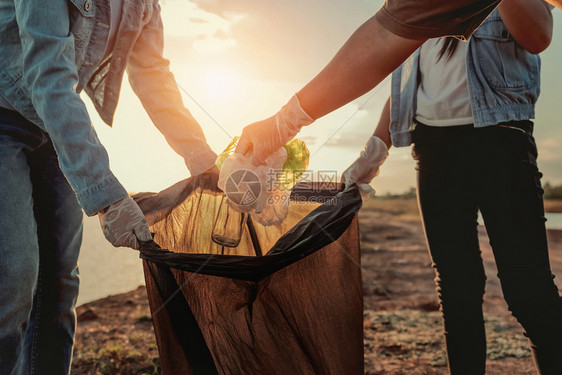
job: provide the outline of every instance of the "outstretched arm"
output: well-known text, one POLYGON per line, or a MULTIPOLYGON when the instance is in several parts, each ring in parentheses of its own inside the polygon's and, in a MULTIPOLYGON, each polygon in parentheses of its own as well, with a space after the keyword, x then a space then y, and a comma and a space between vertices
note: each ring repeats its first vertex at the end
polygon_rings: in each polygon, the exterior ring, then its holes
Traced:
POLYGON ((392 144, 390 134, 390 128, 389 130, 390 122, 390 112, 391 100, 389 96, 384 106, 380 116, 379 121, 373 135, 379 138, 384 141, 388 148, 390 148, 392 144))
POLYGON ((401 38, 386 29, 373 17, 359 27, 325 68, 289 101, 285 107, 275 115, 265 120, 254 123, 244 128, 236 152, 243 154, 252 153, 254 161, 258 165, 298 133, 302 127, 346 104, 372 89, 394 70, 425 41, 401 38))
POLYGON ((553 21, 550 7, 542 0, 503 0, 498 7, 498 9, 504 23, 516 42, 527 51, 534 54, 539 53, 546 49, 551 42, 553 29, 553 21))
POLYGON ((79 95, 75 90, 79 79, 74 59, 74 40, 70 30, 69 7, 74 6, 71 2, 63 0, 52 0, 47 6, 40 0, 17 0, 13 2, 21 42, 23 75, 22 80, 29 90, 33 106, 43 123, 44 128, 49 135, 57 152, 61 169, 76 193, 79 202, 87 215, 91 216, 108 206, 128 196, 126 191, 110 170, 108 154, 96 135, 85 106, 79 95))
POLYGON ((344 105, 371 90, 395 69, 425 41, 402 38, 385 29, 373 16, 356 30, 326 67, 301 90, 297 94, 303 109, 314 119, 321 117, 344 105))
POLYGON ((174 77, 169 68, 169 61, 163 57, 164 37, 159 3, 155 1, 151 19, 144 27, 134 46, 128 62, 127 70, 130 84, 152 121, 174 151, 184 158, 186 164, 192 175, 197 175, 215 169, 214 163, 216 159, 216 155, 208 145, 203 132, 199 124, 184 105, 179 89, 174 77))
POLYGON ((22 48, 24 74, 23 79, 29 89, 33 105, 41 119, 56 149, 61 169, 72 186, 85 213, 91 216, 99 212, 104 234, 114 246, 126 246, 138 249, 138 240, 148 241, 152 238, 142 212, 110 170, 107 152, 99 141, 90 121, 86 108, 75 89, 78 82, 78 76, 74 60, 74 41, 70 31, 69 6, 75 6, 64 0, 52 0, 47 7, 39 0, 19 0, 14 2, 16 20, 18 25, 22 48))

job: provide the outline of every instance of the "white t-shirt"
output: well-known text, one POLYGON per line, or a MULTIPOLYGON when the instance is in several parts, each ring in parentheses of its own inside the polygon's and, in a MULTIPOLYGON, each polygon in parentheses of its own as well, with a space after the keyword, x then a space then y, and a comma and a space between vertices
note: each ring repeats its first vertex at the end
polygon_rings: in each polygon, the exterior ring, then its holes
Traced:
POLYGON ((111 0, 110 2, 111 6, 110 11, 111 14, 110 19, 110 25, 108 39, 104 56, 105 58, 113 48, 121 19, 123 3, 123 0, 111 0))
POLYGON ((421 46, 419 65, 421 80, 417 94, 417 107, 415 117, 421 123, 432 126, 453 126, 471 124, 473 120, 468 88, 466 68, 466 62, 467 42, 459 42, 453 55, 448 59, 448 52, 437 62, 439 54, 445 39, 430 39, 421 46))

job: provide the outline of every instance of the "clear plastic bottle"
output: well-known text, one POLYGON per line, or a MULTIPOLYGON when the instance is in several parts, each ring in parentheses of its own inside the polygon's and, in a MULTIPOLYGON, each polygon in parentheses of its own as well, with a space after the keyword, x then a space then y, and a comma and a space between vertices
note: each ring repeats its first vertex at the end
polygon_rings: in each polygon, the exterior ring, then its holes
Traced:
POLYGON ((228 204, 226 195, 223 195, 217 214, 214 221, 211 238, 217 244, 227 247, 237 247, 241 240, 247 218, 247 214, 238 211, 228 204))

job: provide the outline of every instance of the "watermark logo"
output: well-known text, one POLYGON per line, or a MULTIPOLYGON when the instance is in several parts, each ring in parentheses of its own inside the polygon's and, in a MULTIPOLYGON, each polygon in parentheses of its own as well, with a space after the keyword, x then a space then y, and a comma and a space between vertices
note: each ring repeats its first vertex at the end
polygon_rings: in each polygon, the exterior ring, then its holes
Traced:
POLYGON ((287 186, 294 187, 298 182, 300 189, 308 189, 312 192, 319 192, 336 189, 339 185, 340 179, 336 170, 320 170, 316 171, 310 170, 293 170, 289 171, 280 169, 272 169, 268 171, 266 184, 268 193, 274 190, 287 190, 287 186))
POLYGON ((262 187, 259 177, 251 170, 243 169, 235 171, 229 175, 225 183, 225 193, 229 200, 230 200, 235 204, 239 206, 249 206, 254 204, 258 199, 261 193, 262 187))
POLYGON ((232 203, 240 207, 254 205, 259 199, 261 194, 266 194, 264 198, 267 205, 284 205, 304 203, 332 204, 332 198, 339 189, 340 185, 337 171, 331 170, 312 171, 308 170, 296 170, 290 171, 279 169, 270 169, 262 181, 256 173, 248 169, 240 169, 231 173, 225 181, 225 194, 232 203), (292 189, 298 181, 298 187, 296 191, 292 189))

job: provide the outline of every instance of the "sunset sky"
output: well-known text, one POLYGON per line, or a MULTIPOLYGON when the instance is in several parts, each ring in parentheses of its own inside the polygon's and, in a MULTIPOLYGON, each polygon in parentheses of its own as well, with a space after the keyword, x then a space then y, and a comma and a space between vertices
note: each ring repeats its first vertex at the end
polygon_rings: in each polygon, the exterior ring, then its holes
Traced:
MULTIPOLYGON (((218 153, 224 149, 232 137, 239 135, 245 125, 272 115, 297 91, 319 72, 358 26, 372 16, 384 2, 379 0, 296 0, 274 1, 252 0, 166 0, 161 2, 165 33, 165 56, 171 60, 171 68, 182 91, 186 105, 201 125, 212 148, 218 153)), ((171 150, 153 125, 125 80, 113 130, 106 126, 97 116, 89 99, 85 99, 98 135, 109 151, 112 169, 129 191, 158 191, 189 175, 181 158, 171 150)), ((304 129, 297 137, 306 142, 312 154, 310 168, 317 170, 337 170, 341 172, 355 159, 377 123, 381 108, 389 94, 389 82, 384 82, 371 92, 304 129)), ((555 30, 552 45, 543 53, 542 92, 537 108, 535 135, 539 148, 539 166, 544 174, 543 182, 562 184, 562 39, 562 16, 560 10, 554 10, 555 30)), ((414 165, 409 148, 393 149, 379 176, 372 183, 379 194, 404 191, 415 185, 414 165)))

